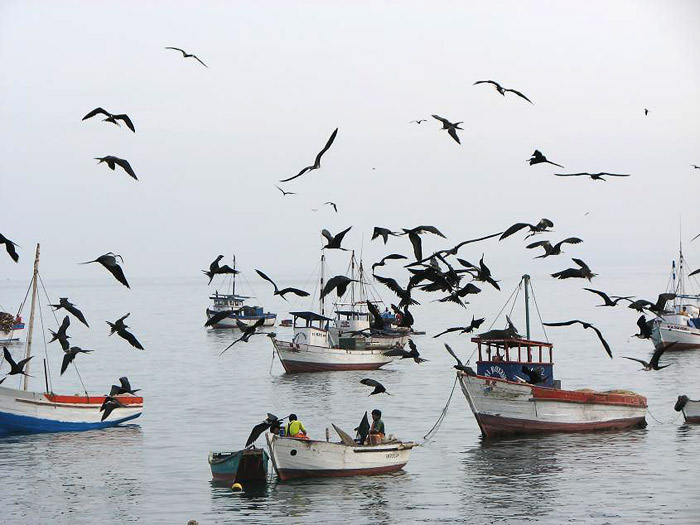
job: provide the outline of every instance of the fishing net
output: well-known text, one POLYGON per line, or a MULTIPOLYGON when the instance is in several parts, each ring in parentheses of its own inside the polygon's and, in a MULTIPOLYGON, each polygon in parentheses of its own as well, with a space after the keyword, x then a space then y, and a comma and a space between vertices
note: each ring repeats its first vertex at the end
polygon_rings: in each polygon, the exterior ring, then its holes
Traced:
POLYGON ((15 323, 15 317, 7 312, 0 312, 0 331, 8 332, 12 331, 12 329, 15 323))

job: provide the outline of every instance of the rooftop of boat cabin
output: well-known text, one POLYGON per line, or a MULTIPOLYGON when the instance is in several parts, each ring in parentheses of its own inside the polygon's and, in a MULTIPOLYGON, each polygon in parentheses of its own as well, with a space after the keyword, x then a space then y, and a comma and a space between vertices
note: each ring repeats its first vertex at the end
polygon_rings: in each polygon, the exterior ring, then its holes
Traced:
POLYGON ((251 297, 249 296, 244 296, 236 294, 223 294, 218 292, 214 292, 216 293, 212 295, 208 298, 212 300, 238 301, 242 301, 251 297))
POLYGON ((300 318, 310 322, 315 321, 333 321, 329 318, 315 312, 307 311, 299 311, 297 312, 289 312, 295 319, 300 318))
POLYGON ((517 337, 505 339, 483 339, 477 336, 470 339, 477 344, 479 356, 479 361, 507 361, 528 363, 535 362, 541 363, 546 362, 553 363, 552 355, 553 343, 537 341, 517 337), (537 359, 533 359, 533 353, 537 352, 537 359), (517 360, 514 355, 517 348, 517 360))

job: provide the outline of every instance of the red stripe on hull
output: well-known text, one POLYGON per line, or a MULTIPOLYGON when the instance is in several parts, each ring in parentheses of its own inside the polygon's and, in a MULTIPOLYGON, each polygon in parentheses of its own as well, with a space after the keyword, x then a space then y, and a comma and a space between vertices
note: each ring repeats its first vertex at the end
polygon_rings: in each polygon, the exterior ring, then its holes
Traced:
POLYGON ((388 363, 345 364, 314 363, 297 361, 282 360, 282 365, 287 373, 313 372, 332 371, 368 370, 375 370, 388 363))
POLYGON ((560 423, 515 419, 483 414, 477 414, 476 419, 485 437, 495 437, 508 435, 533 434, 555 432, 566 432, 570 433, 577 432, 612 430, 631 428, 645 428, 646 420, 642 417, 586 423, 560 423))
POLYGON ((360 475, 375 475, 395 472, 401 470, 406 464, 360 469, 345 469, 323 470, 301 470, 279 469, 278 476, 283 480, 318 477, 346 477, 360 475))
POLYGON ((669 351, 680 351, 685 350, 700 349, 700 343, 696 344, 692 343, 678 343, 671 346, 671 343, 664 342, 655 346, 655 349, 664 348, 668 348, 669 351))
POLYGON ((689 416, 691 417, 685 416, 685 421, 688 423, 700 423, 700 416, 689 416))
POLYGON ((539 401, 552 401, 602 405, 617 405, 647 407, 646 397, 639 395, 581 391, 572 391, 557 389, 532 388, 533 398, 539 401))
MULTIPOLYGON (((107 397, 103 395, 99 396, 74 396, 66 395, 44 394, 45 398, 54 403, 79 404, 102 404, 107 397)), ((136 404, 137 405, 143 404, 143 398, 134 396, 115 396, 120 402, 126 405, 136 404)))

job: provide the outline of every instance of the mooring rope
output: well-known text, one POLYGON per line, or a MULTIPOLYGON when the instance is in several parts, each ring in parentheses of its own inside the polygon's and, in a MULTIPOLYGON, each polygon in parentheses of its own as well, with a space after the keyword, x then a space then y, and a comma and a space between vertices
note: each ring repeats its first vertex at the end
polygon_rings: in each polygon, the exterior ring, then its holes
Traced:
POLYGON ((444 406, 438 419, 431 429, 423 436, 423 442, 418 445, 421 446, 431 440, 443 422, 446 415, 458 381, 458 377, 456 374, 455 379, 453 384, 451 392, 445 406, 444 406))
POLYGON ((677 421, 678 419, 682 414, 682 412, 679 412, 678 415, 671 420, 666 422, 662 421, 661 421, 655 417, 648 407, 647 408, 647 412, 656 422, 660 424, 665 425, 671 424, 677 421))

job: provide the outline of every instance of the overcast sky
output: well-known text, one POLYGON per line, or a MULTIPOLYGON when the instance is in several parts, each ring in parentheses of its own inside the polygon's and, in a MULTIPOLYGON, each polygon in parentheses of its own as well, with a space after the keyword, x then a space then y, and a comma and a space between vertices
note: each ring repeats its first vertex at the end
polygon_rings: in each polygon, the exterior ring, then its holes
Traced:
MULTIPOLYGON (((50 2, 0 1, 0 232, 21 245, 19 265, 0 255, 0 278, 28 280, 35 242, 42 242, 42 272, 45 277, 111 278, 98 267, 76 265, 111 250, 124 256, 126 277, 198 275, 217 254, 236 254, 243 269, 262 268, 272 276, 306 276, 318 261, 321 228, 335 232, 353 225, 343 245, 363 251, 368 263, 389 252, 411 253, 407 238, 392 239, 388 248, 370 240, 373 225, 398 228, 430 223, 446 233, 448 242, 426 236, 426 252, 500 230, 515 222, 551 218, 557 226, 552 241, 576 234, 586 242, 565 251, 586 260, 594 270, 635 265, 665 270, 677 247, 681 220, 686 244, 700 229, 700 171, 690 167, 700 161, 700 1, 500 2, 50 2), (311 163, 335 127, 339 135, 318 169, 283 187, 299 194, 283 197, 273 185, 311 163), (137 133, 82 116, 97 106, 132 117, 137 133), (128 159, 140 179, 136 181, 93 160, 108 154, 128 159), (601 182, 552 175, 559 172, 627 172, 633 176, 601 182), (491 78, 526 94, 535 105, 511 95, 502 98, 492 87, 472 83, 491 78), (463 122, 462 145, 456 144, 430 115, 463 122), (567 169, 525 163, 536 148, 567 169), (198 55, 209 69, 164 47, 178 46, 198 55), (322 203, 336 201, 339 213, 322 203), (427 117, 420 126, 408 122, 427 117)), ((518 275, 538 263, 548 271, 567 267, 569 259, 535 263, 519 236, 497 245, 493 241, 459 253, 468 259, 478 259, 484 250, 496 273, 518 275)), ((700 240, 687 245, 688 258, 698 266, 700 240)))

